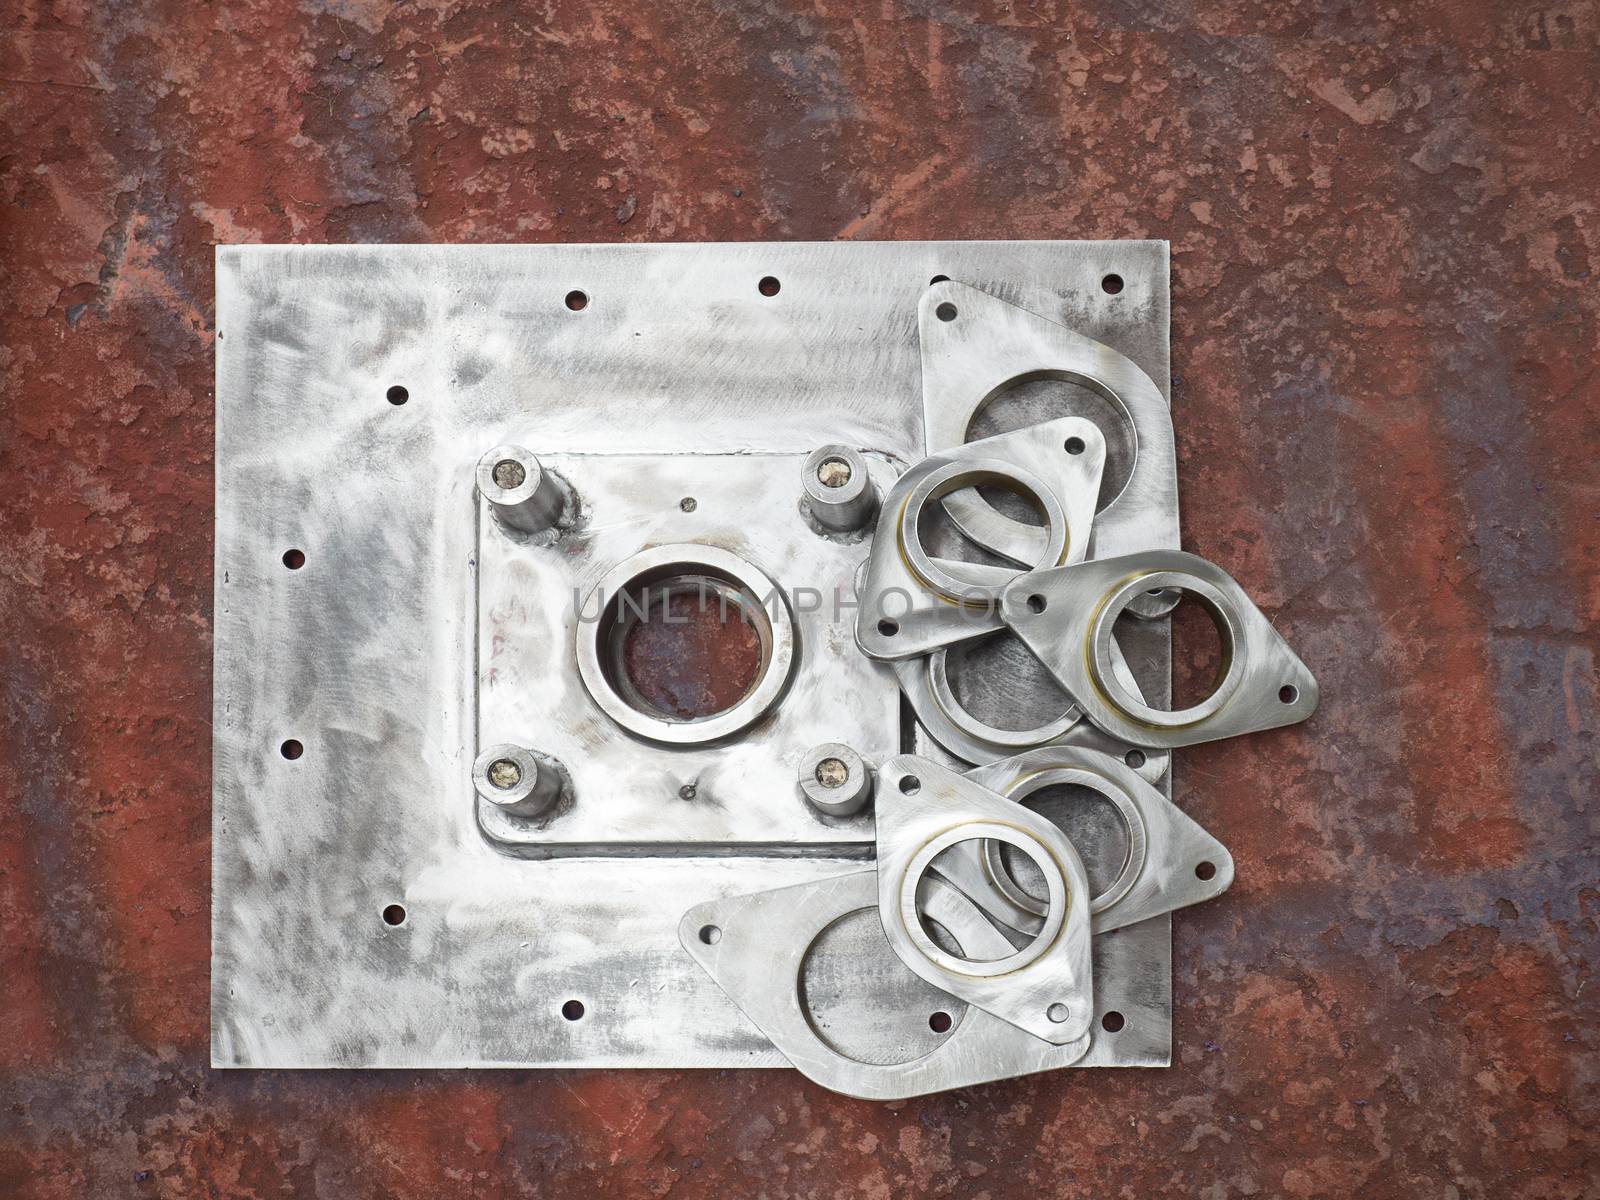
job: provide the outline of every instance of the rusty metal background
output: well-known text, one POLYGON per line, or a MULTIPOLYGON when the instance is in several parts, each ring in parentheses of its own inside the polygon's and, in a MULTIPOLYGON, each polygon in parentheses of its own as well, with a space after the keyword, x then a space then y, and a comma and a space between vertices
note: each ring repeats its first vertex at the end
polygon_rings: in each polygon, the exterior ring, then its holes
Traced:
POLYGON ((1166 3, 600 4, 55 6, 25 1, 9 10, 0 49, 3 346, 0 364, 0 1193, 21 1196, 839 1195, 1594 1196, 1596 1169, 1596 622, 1600 615, 1600 386, 1595 377, 1600 12, 1593 3, 1166 3), (1176 798, 1234 852, 1239 880, 1225 898, 1175 920, 1175 1067, 1164 1072, 1048 1074, 887 1107, 834 1097, 788 1072, 217 1073, 207 1064, 212 242, 825 238, 1170 237, 1174 378, 1186 547, 1228 565, 1320 677, 1324 705, 1311 724, 1191 751, 1179 765, 1176 798))

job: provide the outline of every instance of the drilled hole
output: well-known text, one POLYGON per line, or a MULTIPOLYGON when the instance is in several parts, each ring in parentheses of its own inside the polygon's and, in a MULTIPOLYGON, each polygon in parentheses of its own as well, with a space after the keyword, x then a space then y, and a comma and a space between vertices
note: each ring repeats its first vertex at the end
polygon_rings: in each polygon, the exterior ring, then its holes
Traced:
POLYGON ((1078 455, 1084 452, 1086 448, 1086 444, 1082 438, 1074 436, 1067 439, 1064 444, 1064 448, 1066 452, 1072 455, 1078 455))
POLYGON ((564 301, 567 308, 572 311, 582 311, 588 306, 589 299, 586 293, 581 290, 575 289, 566 294, 564 301))
POLYGON ((698 506, 697 501, 694 497, 685 497, 680 500, 679 505, 681 511, 688 513, 695 512, 698 506))
POLYGON ((1286 684, 1279 689, 1278 696, 1281 702, 1285 704, 1292 704, 1298 699, 1299 693, 1297 688, 1293 685, 1286 684))
POLYGON ((958 316, 958 310, 954 304, 947 302, 943 302, 938 305, 935 311, 937 316, 941 321, 948 322, 952 321, 958 316))
POLYGON ((1136 749, 1128 751, 1124 757, 1124 760, 1127 766, 1136 770, 1144 766, 1147 761, 1147 757, 1143 751, 1136 749))
POLYGON ((917 793, 920 789, 920 779, 913 775, 906 775, 901 777, 898 784, 899 790, 904 794, 910 795, 917 793))
POLYGON ((569 1021, 578 1021, 585 1015, 585 1007, 582 1002, 576 999, 570 999, 562 1005, 561 1012, 562 1016, 569 1021))
POLYGON ((1101 1021, 1102 1026, 1109 1034, 1118 1032, 1125 1027, 1125 1018, 1120 1012, 1112 1010, 1105 1013, 1101 1021))
POLYGON ((291 548, 282 554, 282 561, 289 570, 297 570, 304 566, 306 559, 304 552, 297 548, 291 548))
POLYGON ((284 758, 292 761, 300 758, 304 752, 303 744, 299 740, 293 739, 287 739, 280 745, 280 752, 284 758))
POLYGON ((400 904, 390 904, 382 910, 382 920, 391 927, 403 924, 407 917, 407 910, 400 904))
POLYGON ((1101 285, 1104 292, 1113 295, 1119 294, 1124 288, 1124 280, 1120 275, 1112 273, 1104 276, 1101 281, 1101 285))
POLYGON ((953 1027, 953 1020, 949 1013, 942 1011, 936 1011, 930 1015, 928 1022, 929 1027, 933 1032, 942 1034, 947 1032, 953 1027))
POLYGON ((1208 881, 1214 878, 1216 874, 1216 868, 1215 864, 1209 861, 1201 861, 1195 868, 1195 874, 1197 878, 1203 881, 1208 881))
POLYGON ((1070 1015, 1070 1011, 1066 1005, 1058 1002, 1050 1005, 1046 1011, 1047 1018, 1056 1024, 1064 1023, 1070 1015))
POLYGON ((389 403, 397 406, 405 404, 409 398, 408 389, 401 385, 393 385, 387 389, 386 396, 389 403))
POLYGON ((1043 613, 1047 607, 1047 600, 1042 594, 1032 594, 1027 597, 1026 604, 1029 611, 1036 614, 1043 613))
POLYGON ((758 290, 764 296, 771 297, 777 295, 781 289, 781 284, 778 278, 770 275, 762 278, 758 284, 758 290))
POLYGON ((705 945, 714 945, 721 941, 722 930, 713 923, 700 927, 698 934, 699 940, 705 945))
POLYGON ((894 620, 884 619, 878 622, 877 627, 879 634, 885 637, 893 637, 897 635, 899 631, 899 626, 894 620))
POLYGON ((942 274, 935 274, 930 281, 930 286, 949 281, 949 276, 942 274))

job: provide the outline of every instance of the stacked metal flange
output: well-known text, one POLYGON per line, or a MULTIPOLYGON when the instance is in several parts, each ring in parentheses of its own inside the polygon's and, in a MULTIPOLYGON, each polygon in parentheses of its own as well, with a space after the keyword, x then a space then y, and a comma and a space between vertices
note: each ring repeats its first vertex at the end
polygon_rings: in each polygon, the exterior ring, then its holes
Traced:
POLYGON ((826 446, 808 461, 807 501, 818 524, 834 533, 873 522, 870 553, 857 580, 857 647, 894 674, 931 745, 872 765, 847 745, 817 746, 801 764, 799 790, 820 813, 841 817, 874 806, 876 862, 867 870, 694 906, 681 920, 680 940, 761 1032, 802 1072, 828 1087, 865 1097, 900 1097, 1070 1065, 1085 1057, 1097 1035, 1094 964, 1100 936, 1219 895, 1234 876, 1228 850, 1172 803, 1162 785, 1173 748, 1302 721, 1317 707, 1314 678, 1227 572, 1178 548, 1176 473, 1170 412, 1158 386, 1130 360, 1107 346, 988 294, 945 280, 928 288, 919 311, 928 456, 909 466, 876 502, 859 453, 826 446), (875 915, 885 954, 947 1001, 929 1019, 937 1040, 913 1047, 894 1029, 843 1046, 806 995, 809 960, 823 937, 864 913, 875 915), (1013 638, 1042 664, 1069 702, 1043 723, 1018 731, 982 721, 956 700, 948 657, 953 649, 993 638, 1013 638), (1210 695, 1176 711, 1148 698, 1122 645, 1128 621, 1161 628, 1185 594, 1203 606, 1218 630, 1223 664, 1210 695), (1133 434, 1114 480, 1107 475, 1109 433, 1093 415, 1068 416, 969 441, 976 414, 1003 389, 1037 377, 1068 381, 1099 397, 1133 434), (1102 865, 1096 887, 1068 830, 1029 806, 1042 792, 1063 786, 1087 789, 1114 806, 1127 838, 1116 862, 1102 865), (944 521, 969 552, 934 552, 927 531, 944 521), (1038 519, 1030 523, 991 502, 1000 491, 1022 498, 1038 519))

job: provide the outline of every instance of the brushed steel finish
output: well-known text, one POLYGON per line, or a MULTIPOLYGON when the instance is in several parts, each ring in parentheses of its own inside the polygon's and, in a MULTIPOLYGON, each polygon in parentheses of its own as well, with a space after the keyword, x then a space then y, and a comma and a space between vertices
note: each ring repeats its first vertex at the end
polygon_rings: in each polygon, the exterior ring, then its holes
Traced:
MULTIPOLYGON (((217 249, 217 457, 211 1058, 218 1067, 775 1066, 787 1061, 678 945, 678 922, 689 905, 825 878, 855 866, 847 856, 784 857, 651 851, 651 832, 621 872, 614 856, 520 858, 483 836, 470 773, 478 748, 502 737, 479 723, 479 542, 488 513, 477 496, 475 466, 488 447, 521 444, 564 479, 567 456, 789 456, 768 487, 799 507, 795 466, 822 444, 846 444, 900 465, 921 459, 926 442, 915 309, 932 276, 945 274, 1059 321, 1124 353, 1163 388, 1167 375, 1167 251, 1164 242, 528 246, 230 246, 217 249), (1129 281, 1122 296, 1105 297, 1097 282, 1109 270, 1129 281), (288 572, 280 560, 291 545, 305 552, 304 567, 288 572), (277 748, 291 736, 306 748, 291 762, 277 748), (406 906, 402 925, 383 922, 387 904, 406 906), (562 302, 576 288, 590 300, 580 313, 562 302), (769 274, 784 284, 774 297, 755 288, 769 274), (581 1020, 561 1015, 571 999, 584 1003, 581 1020)), ((1083 1065, 1157 1065, 1170 1055, 1170 942, 1166 917, 1097 938, 1096 1000, 1126 1015, 1126 1027, 1091 1044, 1083 1065)), ((1136 672, 1162 669, 1164 632, 1157 625, 1132 659, 1136 672)), ((800 820, 821 821, 794 792, 792 759, 781 792, 800 820)), ((595 495, 573 487, 579 517, 595 495)))

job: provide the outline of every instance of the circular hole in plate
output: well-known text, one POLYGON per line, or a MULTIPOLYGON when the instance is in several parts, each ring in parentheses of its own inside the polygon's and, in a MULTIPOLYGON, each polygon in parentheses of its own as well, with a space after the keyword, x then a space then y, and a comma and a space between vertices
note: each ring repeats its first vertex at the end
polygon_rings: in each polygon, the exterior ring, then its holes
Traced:
POLYGON ((953 1019, 948 1012, 940 1010, 932 1013, 928 1019, 929 1028, 935 1033, 940 1034, 948 1033, 953 1025, 953 1019))
POLYGON ((949 281, 949 276, 942 274, 935 274, 930 280, 930 286, 949 281))
POLYGON ((1147 756, 1142 750, 1132 749, 1125 754, 1124 759, 1126 765, 1130 768, 1136 770, 1144 766, 1147 761, 1147 756))
POLYGON ((693 497, 684 497, 679 502, 679 506, 680 510, 686 513, 691 513, 697 510, 698 505, 697 500, 693 497))
POLYGON ((561 1013, 564 1018, 569 1021, 579 1021, 586 1013, 585 1005, 577 999, 569 999, 562 1004, 561 1013))
POLYGON ((1122 1013, 1113 1010, 1105 1013, 1101 1020, 1102 1029, 1110 1033, 1120 1032, 1125 1026, 1125 1019, 1122 1013))
POLYGON ((1298 688, 1290 684, 1281 686, 1278 692, 1278 697, 1281 703, 1286 704, 1292 704, 1299 698, 1299 693, 1298 688))
POLYGON ((300 759, 305 751, 303 745, 299 740, 290 738, 284 741, 280 747, 280 752, 283 758, 291 761, 300 759))
MULTIPOLYGON (((1093 896, 1101 896, 1115 883, 1127 864, 1132 843, 1130 830, 1121 812, 1110 799, 1088 786, 1070 783, 1058 783, 1047 786, 1023 798, 1022 804, 1061 829, 1081 857, 1093 896)), ((1040 901, 1048 895, 1043 874, 1032 858, 1010 844, 1000 843, 1001 866, 1021 890, 1040 901)))
POLYGON ((386 397, 389 403, 396 406, 405 404, 409 398, 408 388, 397 384, 389 387, 386 392, 386 397))
POLYGON ((611 687, 629 707, 649 717, 676 722, 703 720, 731 710, 754 690, 770 666, 773 634, 770 618, 757 596, 739 581, 703 564, 678 564, 644 574, 619 591, 602 616, 597 636, 600 665, 611 687))
POLYGON ((915 775, 905 775, 900 778, 898 784, 899 790, 904 794, 910 795, 915 794, 919 791, 921 786, 920 781, 915 775))
POLYGON ((758 284, 758 291, 764 296, 771 297, 777 295, 781 289, 781 283, 777 277, 769 275, 761 278, 758 284))
POLYGON ((698 938, 705 945, 715 945, 719 943, 722 937, 722 929, 714 924, 708 924, 701 927, 698 932, 698 938))
POLYGON ((382 911, 382 920, 391 927, 398 926, 404 923, 407 917, 407 910, 401 904, 389 904, 382 911))
POLYGON ((577 288, 568 292, 564 299, 565 306, 570 310, 575 312, 584 310, 589 305, 589 298, 585 292, 577 288))
POLYGON ((1045 596, 1035 593, 1028 596, 1026 602, 1026 606, 1031 613, 1038 614, 1043 613, 1047 607, 1047 600, 1045 596))
POLYGON ((894 621, 886 618, 881 620, 877 624, 878 633, 885 637, 893 637, 897 635, 899 631, 899 625, 894 621))
POLYGON ((956 319, 958 312, 957 307, 953 304, 949 302, 942 302, 936 307, 935 314, 939 320, 946 322, 950 322, 956 319))
MULTIPOLYGON (((982 401, 969 423, 966 438, 969 442, 1072 415, 1095 423, 1105 440, 1107 450, 1096 510, 1103 510, 1121 493, 1130 478, 1137 452, 1137 440, 1132 420, 1120 400, 1057 372, 1042 371, 1021 375, 1003 384, 982 401)), ((1028 512, 1016 497, 996 489, 980 488, 980 494, 1001 512, 1015 520, 1028 521, 1028 512)))
POLYGON ((1119 274, 1111 273, 1102 277, 1101 284, 1102 288, 1105 293, 1112 295, 1120 294, 1124 289, 1124 280, 1119 274))
MULTIPOLYGON (((835 1052, 862 1063, 888 1065, 913 1061, 937 1049, 966 1013, 966 1005, 918 976, 903 964, 888 943, 876 908, 864 908, 840 917, 821 932, 806 950, 800 967, 799 994, 802 1010, 816 1035, 835 1052), (942 1015, 949 1023, 944 1029, 937 1028, 935 1017, 942 1015)), ((952 935, 936 922, 929 921, 937 930, 936 941, 948 950, 960 950, 952 935)))
POLYGON ((1054 1023, 1065 1023, 1070 1015, 1070 1011, 1067 1005, 1058 1002, 1050 1005, 1046 1011, 1047 1018, 1054 1023))
POLYGON ((1064 443, 1064 448, 1067 453, 1073 455, 1080 455, 1086 450, 1086 442, 1080 437, 1074 436, 1066 439, 1064 443))
POLYGON ((282 557, 283 564, 290 570, 297 570, 303 567, 306 561, 306 556, 303 551, 297 548, 292 548, 285 551, 282 557))
POLYGON ((1197 878, 1203 881, 1209 881, 1215 877, 1216 873, 1216 868, 1215 864, 1209 861, 1201 861, 1195 868, 1195 874, 1197 878))

